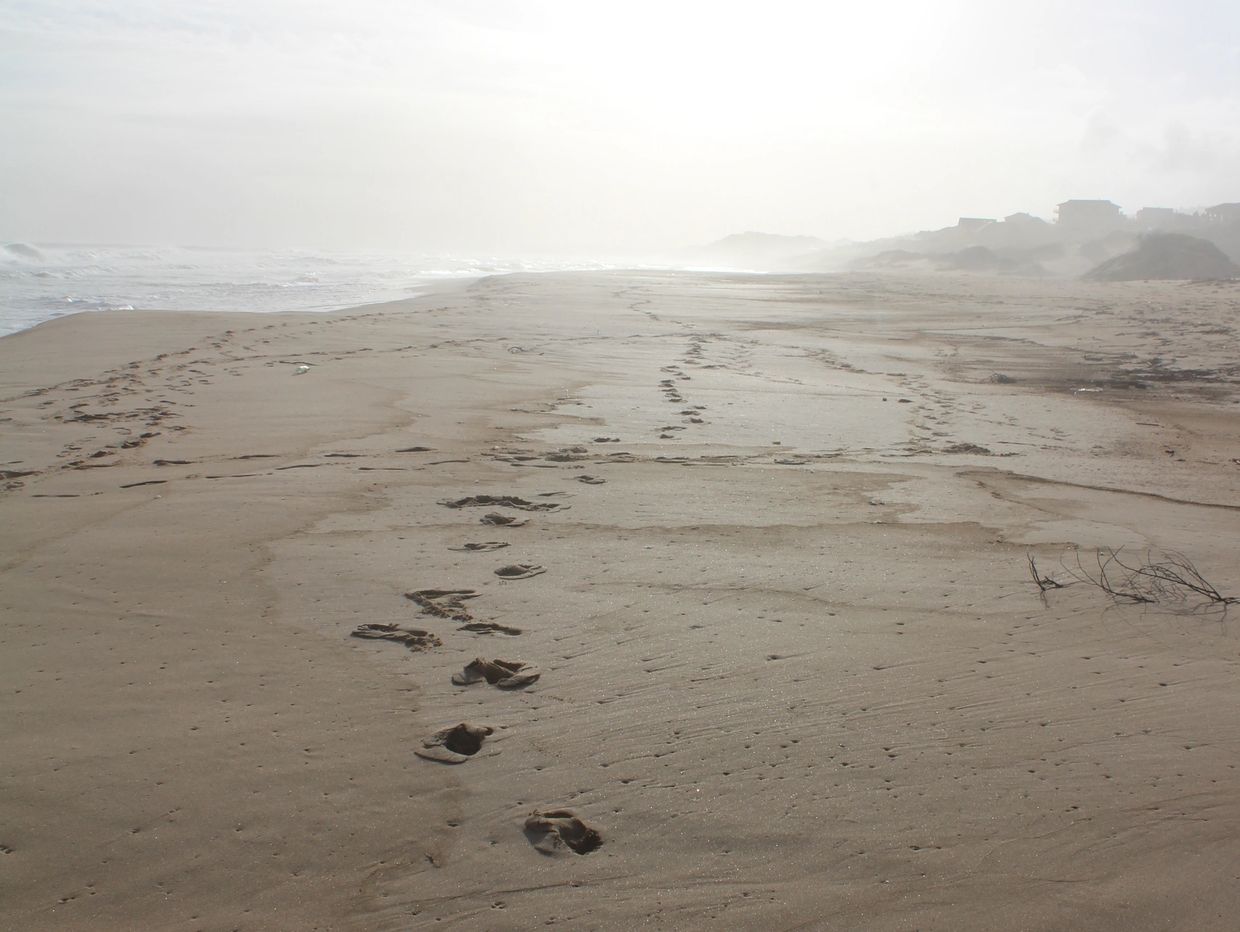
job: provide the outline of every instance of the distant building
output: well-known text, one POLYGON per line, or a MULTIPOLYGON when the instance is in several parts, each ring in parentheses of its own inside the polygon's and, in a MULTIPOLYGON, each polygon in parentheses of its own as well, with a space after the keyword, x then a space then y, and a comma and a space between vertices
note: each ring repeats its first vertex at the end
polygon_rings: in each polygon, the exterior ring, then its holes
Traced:
POLYGON ((1066 229, 1089 233, 1103 233, 1122 226, 1124 219, 1119 207, 1108 200, 1089 200, 1079 199, 1066 201, 1057 206, 1057 223, 1066 229))
POLYGON ((1004 217, 1004 222, 1015 225, 1044 224, 1045 221, 1026 212, 1019 212, 1004 217))
POLYGON ((991 224, 985 228, 977 238, 981 244, 996 250, 1005 250, 1013 254, 1022 254, 1019 258, 1024 259, 1023 253, 1029 250, 1041 248, 1057 239, 1057 233, 1054 227, 1043 220, 1024 212, 1020 212, 1005 216, 1001 222, 991 224))
POLYGON ((1232 224, 1240 223, 1240 203, 1223 203, 1202 210, 1203 217, 1208 221, 1213 223, 1232 224))
POLYGON ((992 218, 959 217, 957 225, 957 229, 965 232, 975 232, 996 221, 992 218))
POLYGON ((1094 227, 1100 224, 1116 224, 1123 221, 1123 215, 1115 204, 1108 201, 1065 201, 1055 208, 1055 222, 1063 224, 1067 227, 1094 227))
POLYGON ((1148 207, 1138 210, 1134 217, 1141 230, 1171 230, 1180 229, 1190 225, 1193 219, 1190 215, 1180 213, 1171 208, 1157 207, 1148 207))

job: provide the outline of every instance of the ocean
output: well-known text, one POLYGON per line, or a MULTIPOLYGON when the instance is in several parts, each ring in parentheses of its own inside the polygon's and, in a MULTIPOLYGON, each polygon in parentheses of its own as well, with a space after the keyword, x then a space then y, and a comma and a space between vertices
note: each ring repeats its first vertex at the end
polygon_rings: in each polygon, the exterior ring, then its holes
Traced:
POLYGON ((138 309, 271 312, 280 311, 325 311, 410 297, 445 279, 475 277, 506 272, 609 268, 601 264, 422 255, 392 251, 327 252, 300 250, 235 250, 187 247, 9 243, 0 245, 0 336, 27 329, 45 321, 73 313, 138 309))

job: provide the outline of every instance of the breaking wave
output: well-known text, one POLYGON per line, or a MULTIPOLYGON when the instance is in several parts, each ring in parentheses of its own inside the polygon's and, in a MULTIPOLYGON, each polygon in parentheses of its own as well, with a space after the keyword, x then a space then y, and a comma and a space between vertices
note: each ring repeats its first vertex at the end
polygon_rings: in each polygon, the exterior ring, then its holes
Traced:
POLYGON ((25 329, 54 318, 84 311, 141 309, 262 312, 331 310, 410 297, 445 279, 477 277, 507 272, 599 269, 607 266, 594 263, 546 263, 489 258, 415 255, 392 252, 321 253, 302 250, 249 251, 180 247, 33 244, 17 242, 0 246, 0 335, 25 329))

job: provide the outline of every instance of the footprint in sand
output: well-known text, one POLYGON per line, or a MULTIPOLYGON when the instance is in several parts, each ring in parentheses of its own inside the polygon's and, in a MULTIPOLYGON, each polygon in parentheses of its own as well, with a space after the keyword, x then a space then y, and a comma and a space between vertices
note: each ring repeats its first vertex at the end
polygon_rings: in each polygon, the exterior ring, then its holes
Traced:
POLYGON ((554 511, 568 508, 570 506, 559 503, 534 503, 516 496, 506 495, 501 496, 483 495, 476 495, 454 500, 442 500, 440 504, 453 509, 480 506, 500 506, 529 511, 554 511))
POLYGON ((524 822, 524 831, 534 847, 544 854, 553 855, 560 853, 566 848, 578 854, 586 854, 599 848, 603 843, 600 833, 583 821, 570 809, 557 809, 540 812, 536 810, 524 822))
POLYGON ((510 564, 495 570, 494 574, 506 580, 515 580, 526 579, 546 572, 545 568, 539 565, 523 564, 510 564))
POLYGON ((458 630, 484 634, 503 634, 512 636, 516 636, 522 634, 522 629, 493 622, 479 622, 475 621, 462 625, 458 630))
POLYGON ((424 650, 432 647, 441 646, 442 642, 438 637, 427 631, 411 628, 403 628, 395 624, 377 623, 369 623, 358 626, 350 636, 366 639, 381 639, 394 641, 404 644, 412 650, 424 650))
POLYGON ((452 590, 424 589, 405 593, 405 597, 419 606, 425 614, 465 622, 473 622, 473 617, 464 606, 465 601, 478 597, 480 593, 474 590, 452 590))
POLYGON ((563 448, 546 455, 544 458, 550 462, 574 462, 585 458, 584 454, 588 452, 586 447, 580 445, 571 447, 563 448))
POLYGON ((511 545, 507 542, 497 541, 483 541, 485 542, 467 543, 457 547, 449 547, 448 550, 467 552, 477 552, 492 551, 505 548, 511 545))
POLYGON ((498 513, 489 513, 480 518, 480 523, 491 526, 520 527, 528 524, 528 519, 519 519, 498 513))
POLYGON ((575 481, 581 482, 581 483, 593 485, 603 484, 607 481, 602 478, 589 475, 584 475, 575 477, 575 481))
POLYGON ((478 657, 464 667, 461 673, 453 674, 451 679, 454 684, 461 686, 469 686, 483 681, 502 689, 515 689, 527 686, 538 680, 541 674, 530 665, 519 661, 508 661, 500 659, 490 660, 478 657))
POLYGON ((459 764, 468 760, 480 750, 485 739, 495 731, 492 727, 464 722, 442 729, 424 740, 422 748, 415 750, 415 754, 425 759, 451 764, 459 764))

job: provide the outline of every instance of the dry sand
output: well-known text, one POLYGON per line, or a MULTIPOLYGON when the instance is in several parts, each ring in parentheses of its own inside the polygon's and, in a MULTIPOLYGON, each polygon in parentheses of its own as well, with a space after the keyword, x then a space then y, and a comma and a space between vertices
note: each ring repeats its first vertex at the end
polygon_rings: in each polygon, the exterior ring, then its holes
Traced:
POLYGON ((0 927, 16 929, 300 929, 527 928, 1232 929, 1240 908, 1240 615, 1179 605, 1117 605, 1083 584, 1039 595, 1026 570, 1030 550, 1049 571, 1071 547, 1180 550, 1223 589, 1240 595, 1240 370, 1236 358, 1240 285, 1090 284, 959 277, 762 277, 599 273, 493 278, 414 301, 322 316, 124 313, 75 316, 0 341, 1 539, 0 927))

